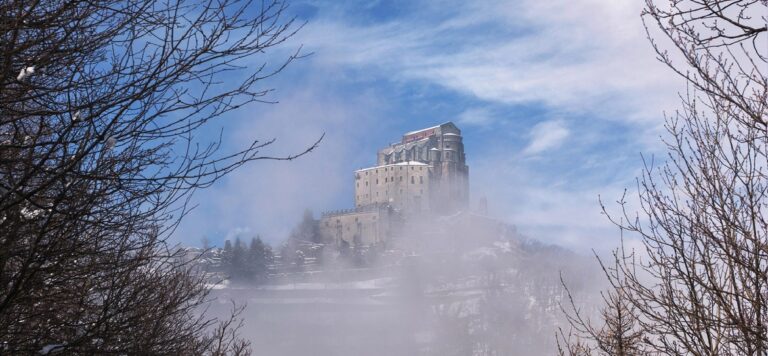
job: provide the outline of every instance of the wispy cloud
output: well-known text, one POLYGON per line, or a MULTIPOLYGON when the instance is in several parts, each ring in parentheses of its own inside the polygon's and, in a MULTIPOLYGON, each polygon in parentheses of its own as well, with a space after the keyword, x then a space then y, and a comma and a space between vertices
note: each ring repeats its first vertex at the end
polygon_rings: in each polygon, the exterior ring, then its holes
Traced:
POLYGON ((455 2, 446 7, 456 10, 445 14, 446 4, 420 8, 416 15, 383 23, 353 25, 348 18, 323 18, 311 24, 302 39, 327 63, 377 70, 369 72, 396 80, 424 80, 486 101, 507 104, 538 102, 561 110, 599 112, 605 117, 624 120, 643 121, 658 119, 660 111, 673 103, 677 83, 651 55, 639 17, 641 3, 631 1, 557 0, 544 2, 531 0, 500 2, 455 2))
POLYGON ((493 124, 501 119, 497 114, 486 108, 471 108, 466 110, 459 114, 456 121, 459 125, 464 126, 475 126, 486 127, 493 124))
POLYGON ((561 120, 554 120, 550 121, 542 122, 532 127, 530 134, 530 141, 528 145, 524 150, 523 153, 527 155, 531 155, 541 153, 547 150, 553 149, 558 147, 567 139, 570 134, 569 130, 561 120))

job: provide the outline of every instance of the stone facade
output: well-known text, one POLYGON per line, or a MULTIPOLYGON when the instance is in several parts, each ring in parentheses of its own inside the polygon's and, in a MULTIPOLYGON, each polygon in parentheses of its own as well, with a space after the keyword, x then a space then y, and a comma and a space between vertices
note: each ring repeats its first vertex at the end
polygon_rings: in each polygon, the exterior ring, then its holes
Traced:
POLYGON ((323 213, 320 222, 321 232, 325 240, 338 245, 342 243, 383 244, 396 232, 393 225, 401 220, 419 216, 447 215, 467 209, 469 200, 469 178, 461 132, 453 123, 449 122, 436 126, 406 133, 400 141, 378 151, 376 166, 354 171, 355 193, 355 209, 337 212, 323 213))
POLYGON ((387 204, 401 211, 414 212, 430 211, 430 188, 432 184, 432 178, 429 165, 421 162, 409 161, 363 169, 355 171, 355 207, 361 207, 373 204, 387 204))
POLYGON ((363 245, 383 245, 393 233, 392 229, 398 227, 398 216, 390 206, 382 204, 374 204, 352 209, 328 212, 323 213, 320 220, 320 232, 325 242, 336 246, 340 246, 345 243, 350 246, 363 245))

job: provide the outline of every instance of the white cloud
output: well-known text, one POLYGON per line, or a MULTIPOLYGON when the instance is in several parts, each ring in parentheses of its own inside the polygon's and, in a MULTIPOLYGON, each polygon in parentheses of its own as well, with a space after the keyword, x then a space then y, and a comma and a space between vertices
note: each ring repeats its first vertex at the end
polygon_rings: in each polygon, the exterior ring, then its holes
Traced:
POLYGON ((547 150, 557 148, 567 139, 570 134, 569 130, 561 120, 552 120, 550 121, 542 122, 534 126, 531 130, 530 135, 531 138, 528 146, 524 149, 523 154, 530 155, 541 153, 547 150))
POLYGON ((277 141, 262 151, 264 155, 280 156, 301 151, 325 132, 325 137, 316 150, 293 161, 257 161, 240 168, 212 187, 196 194, 194 200, 201 205, 183 221, 176 235, 183 243, 198 244, 204 233, 213 234, 206 237, 214 244, 222 244, 224 238, 232 238, 238 235, 247 239, 258 234, 268 243, 277 243, 283 240, 301 218, 303 210, 309 208, 318 216, 320 211, 350 207, 353 203, 351 171, 371 162, 375 157, 375 150, 364 148, 371 145, 368 135, 380 109, 375 99, 363 93, 341 98, 313 84, 307 89, 290 96, 281 98, 278 105, 254 105, 243 111, 237 127, 225 133, 235 145, 244 146, 255 138, 264 139, 275 137, 277 141))
MULTIPOLYGON (((516 157, 506 155, 503 151, 474 160, 470 168, 473 173, 470 181, 473 201, 486 196, 491 215, 516 225, 519 231, 525 235, 543 242, 555 244, 588 254, 593 248, 599 251, 608 251, 618 246, 620 241, 620 232, 601 211, 600 196, 609 212, 617 217, 621 212, 616 202, 624 193, 624 188, 631 188, 626 197, 630 211, 638 206, 637 195, 631 190, 636 171, 626 171, 610 180, 586 176, 566 179, 558 179, 557 172, 547 171, 532 168, 527 160, 520 160, 516 157)), ((635 237, 627 235, 627 241, 635 237)), ((605 165, 595 169, 605 169, 605 165)))
POLYGON ((433 13, 443 11, 447 4, 421 9, 421 13, 399 21, 368 25, 350 25, 346 19, 324 18, 310 23, 301 38, 328 65, 344 65, 372 70, 367 72, 397 80, 423 80, 494 103, 509 104, 536 102, 561 110, 600 113, 607 117, 634 122, 657 122, 663 109, 673 107, 677 101, 675 93, 681 82, 656 61, 648 43, 639 15, 642 4, 636 1, 556 0, 543 2, 536 0, 499 2, 458 2, 447 7, 457 9, 448 16, 439 17, 433 13))
POLYGON ((457 119, 457 123, 461 126, 476 126, 485 127, 490 125, 496 122, 500 118, 494 113, 490 110, 485 108, 471 108, 464 111, 458 115, 457 119))

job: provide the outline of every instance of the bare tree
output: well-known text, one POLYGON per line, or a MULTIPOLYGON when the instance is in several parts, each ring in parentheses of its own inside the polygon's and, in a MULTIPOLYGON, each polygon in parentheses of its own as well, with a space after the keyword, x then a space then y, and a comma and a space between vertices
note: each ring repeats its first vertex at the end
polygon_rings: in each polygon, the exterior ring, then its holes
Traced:
POLYGON ((630 302, 640 329, 644 331, 643 347, 650 352, 668 355, 768 355, 768 225, 764 209, 768 200, 767 158, 768 90, 768 45, 766 41, 767 1, 703 0, 671 1, 662 6, 651 0, 647 0, 643 17, 653 47, 661 60, 689 83, 689 93, 681 95, 682 109, 666 119, 668 160, 657 167, 653 160, 646 160, 644 173, 638 182, 640 213, 634 213, 623 198, 619 202, 623 212, 620 219, 609 215, 613 222, 639 237, 644 245, 643 258, 618 258, 617 275, 609 275, 612 285, 630 302))
POLYGON ((637 318, 637 311, 627 293, 631 293, 630 289, 626 287, 626 277, 621 265, 626 263, 628 257, 622 252, 614 251, 614 266, 607 266, 598 258, 601 268, 612 286, 609 290, 601 293, 602 301, 602 307, 599 312, 600 325, 594 325, 589 316, 589 311, 584 311, 578 307, 562 276, 561 281, 567 296, 567 305, 561 305, 561 309, 571 327, 567 334, 563 329, 559 327, 556 338, 559 354, 572 356, 597 354, 601 355, 634 356, 650 354, 644 350, 644 331, 640 328, 637 318))
POLYGON ((255 141, 240 151, 221 152, 221 139, 205 141, 198 136, 215 119, 249 103, 264 101, 269 90, 256 86, 264 79, 274 75, 301 54, 295 51, 273 66, 259 56, 288 39, 299 27, 283 15, 286 5, 278 0, 254 3, 247 0, 94 0, 8 0, 0 4, 0 191, 0 353, 45 353, 60 351, 87 354, 193 354, 248 353, 232 331, 234 319, 221 324, 218 332, 209 333, 213 322, 198 313, 207 293, 202 280, 192 275, 170 250, 165 241, 186 211, 190 195, 249 161, 269 159, 290 160, 316 148, 317 142, 297 154, 279 157, 259 153, 274 141, 255 141))

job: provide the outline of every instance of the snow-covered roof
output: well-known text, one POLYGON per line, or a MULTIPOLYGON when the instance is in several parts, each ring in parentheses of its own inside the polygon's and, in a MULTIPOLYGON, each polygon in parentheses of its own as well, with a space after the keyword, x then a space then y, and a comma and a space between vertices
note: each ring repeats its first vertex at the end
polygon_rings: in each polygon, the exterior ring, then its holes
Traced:
POLYGON ((406 136, 417 133, 419 132, 438 128, 445 124, 441 124, 439 125, 438 125, 431 127, 420 129, 413 131, 408 132, 403 135, 406 136))
POLYGON ((357 172, 365 171, 368 170, 381 168, 393 166, 429 166, 429 164, 417 161, 405 161, 403 162, 399 162, 397 163, 384 165, 365 168, 362 168, 356 171, 357 172))
POLYGON ((422 162, 416 161, 403 161, 405 162, 400 162, 390 165, 407 165, 424 166, 428 166, 428 164, 422 162))
POLYGON ((439 128, 445 126, 450 125, 457 128, 458 129, 455 124, 452 123, 454 122, 448 121, 441 124, 434 126, 426 128, 416 130, 405 133, 404 136, 406 136, 417 133, 423 131, 439 128))

